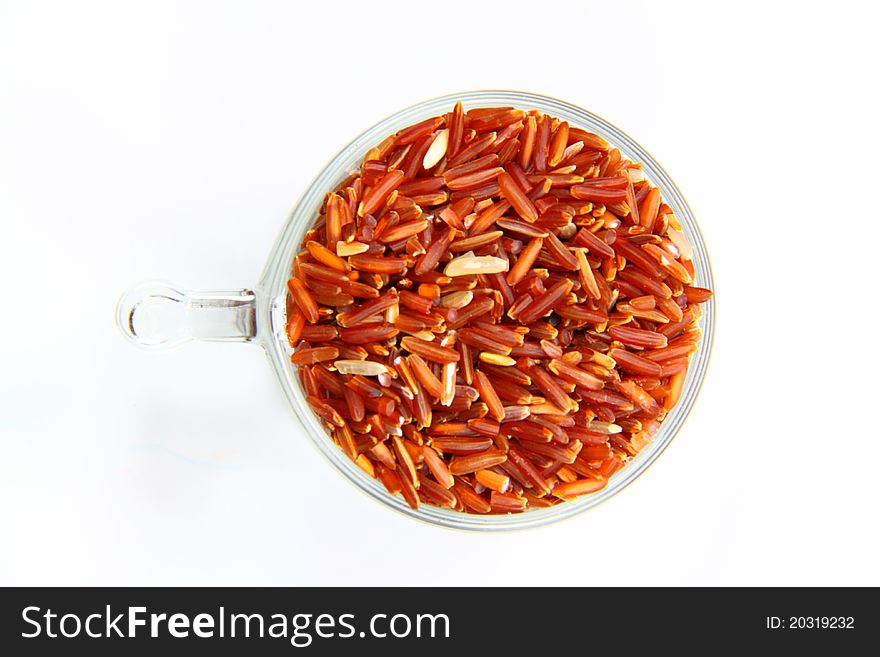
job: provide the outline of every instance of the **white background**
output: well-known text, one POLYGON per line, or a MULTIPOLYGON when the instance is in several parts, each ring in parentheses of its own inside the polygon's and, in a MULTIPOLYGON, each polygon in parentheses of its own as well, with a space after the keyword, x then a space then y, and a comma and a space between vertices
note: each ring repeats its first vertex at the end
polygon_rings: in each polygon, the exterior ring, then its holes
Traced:
POLYGON ((553 584, 880 585, 877 470, 880 457, 877 390, 878 244, 877 14, 870 3, 830 3, 454 2, 182 3, 0 2, 0 278, 4 285, 0 326, 0 584, 553 584), (321 166, 355 134, 401 107, 442 93, 485 88, 523 89, 558 97, 590 109, 634 136, 662 163, 688 197, 708 241, 717 284, 718 327, 713 358, 702 394, 682 433, 652 469, 608 504, 562 524, 520 533, 477 535, 429 527, 383 508, 345 482, 301 434, 261 351, 253 346, 201 343, 157 356, 127 345, 113 324, 116 299, 129 284, 158 276, 198 290, 253 286, 289 209, 321 166))

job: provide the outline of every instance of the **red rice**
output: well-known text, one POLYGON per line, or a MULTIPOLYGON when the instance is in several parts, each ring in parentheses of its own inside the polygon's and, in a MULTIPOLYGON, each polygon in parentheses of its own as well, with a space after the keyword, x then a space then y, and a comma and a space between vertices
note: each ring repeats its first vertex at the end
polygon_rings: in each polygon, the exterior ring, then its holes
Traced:
POLYGON ((393 135, 367 153, 361 169, 326 197, 319 217, 294 259, 287 309, 287 332, 306 399, 342 450, 363 470, 415 508, 424 503, 472 513, 514 513, 549 506, 603 489, 611 476, 648 444, 682 394, 690 356, 698 349, 700 307, 713 293, 693 285, 692 250, 669 206, 631 163, 601 137, 541 113, 510 108, 463 109, 459 102, 448 114, 424 120, 393 135))

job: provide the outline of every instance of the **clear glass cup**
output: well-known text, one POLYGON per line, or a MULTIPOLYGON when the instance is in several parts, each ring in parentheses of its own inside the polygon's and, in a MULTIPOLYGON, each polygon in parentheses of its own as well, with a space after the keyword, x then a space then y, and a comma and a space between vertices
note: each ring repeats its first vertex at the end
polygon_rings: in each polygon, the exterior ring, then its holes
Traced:
POLYGON ((360 165, 364 153, 388 135, 421 120, 449 111, 459 99, 466 108, 500 106, 536 109, 601 135, 627 158, 642 163, 645 177, 661 190, 663 199, 673 210, 694 249, 695 285, 714 289, 712 274, 704 240, 694 217, 680 190, 654 158, 630 137, 605 120, 577 106, 553 98, 524 92, 502 91, 479 91, 447 95, 422 102, 397 112, 363 132, 340 151, 315 178, 295 206, 272 249, 260 281, 251 289, 222 292, 194 292, 160 282, 147 282, 131 288, 121 297, 117 310, 118 327, 129 340, 141 348, 163 350, 193 339, 253 342, 264 349, 303 432, 334 467, 352 483, 378 501, 410 517, 438 525, 466 530, 501 530, 539 526, 577 515, 611 498, 635 480, 655 461, 679 432, 694 403, 706 373, 713 340, 715 318, 714 299, 704 304, 700 325, 704 335, 692 359, 682 396, 650 444, 610 479, 608 486, 595 493, 545 509, 537 509, 510 515, 476 515, 425 505, 413 511, 400 496, 390 496, 382 484, 359 469, 334 443, 307 404, 296 374, 286 336, 286 294, 293 256, 298 251, 305 233, 315 220, 323 198, 360 165))

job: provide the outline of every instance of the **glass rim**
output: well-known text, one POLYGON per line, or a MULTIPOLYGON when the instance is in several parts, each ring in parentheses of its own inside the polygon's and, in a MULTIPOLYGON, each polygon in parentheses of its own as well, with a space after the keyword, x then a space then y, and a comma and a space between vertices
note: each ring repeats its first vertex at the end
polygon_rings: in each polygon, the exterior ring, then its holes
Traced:
POLYGON ((692 409, 705 377, 714 339, 715 296, 703 305, 699 324, 703 335, 691 360, 681 397, 660 426, 660 430, 648 446, 611 477, 607 486, 597 492, 547 508, 506 515, 477 515, 423 504, 415 511, 399 496, 391 496, 378 480, 371 477, 350 460, 333 441, 305 401, 294 366, 290 363, 286 332, 286 286, 294 253, 298 252, 304 234, 314 223, 325 194, 333 189, 359 165, 364 153, 390 134, 417 121, 447 112, 460 100, 466 108, 510 105, 523 109, 536 109, 600 135, 630 160, 641 163, 644 176, 660 189, 662 198, 671 207, 694 251, 695 285, 714 289, 712 270, 704 239, 691 209, 682 193, 659 163, 637 142, 608 121, 578 106, 552 97, 522 91, 484 90, 443 95, 411 105, 382 119, 353 139, 336 154, 311 182, 293 208, 272 250, 257 288, 258 340, 266 352, 301 427, 318 450, 355 486, 383 504, 409 517, 443 527, 468 530, 506 530, 538 527, 578 515, 610 499, 638 478, 663 452, 677 435, 692 409))

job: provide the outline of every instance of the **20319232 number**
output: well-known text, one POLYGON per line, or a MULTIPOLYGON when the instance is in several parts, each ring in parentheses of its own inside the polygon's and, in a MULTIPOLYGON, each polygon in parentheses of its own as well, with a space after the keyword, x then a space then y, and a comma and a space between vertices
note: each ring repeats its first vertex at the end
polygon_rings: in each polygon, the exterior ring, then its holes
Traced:
POLYGON ((854 617, 848 616, 831 617, 819 616, 793 616, 786 618, 775 616, 767 616, 765 625, 767 629, 854 629, 854 617))

